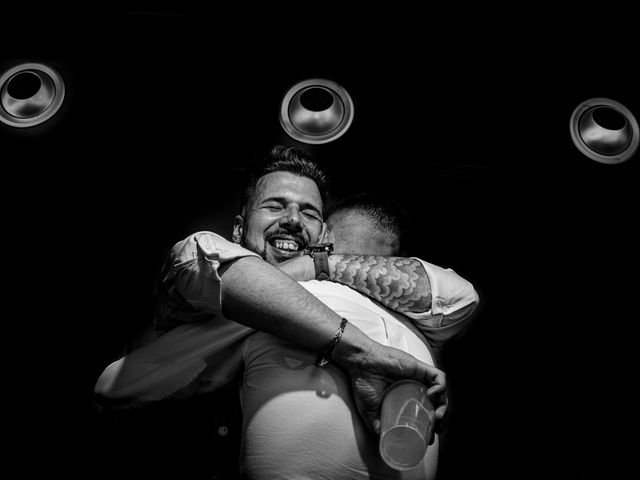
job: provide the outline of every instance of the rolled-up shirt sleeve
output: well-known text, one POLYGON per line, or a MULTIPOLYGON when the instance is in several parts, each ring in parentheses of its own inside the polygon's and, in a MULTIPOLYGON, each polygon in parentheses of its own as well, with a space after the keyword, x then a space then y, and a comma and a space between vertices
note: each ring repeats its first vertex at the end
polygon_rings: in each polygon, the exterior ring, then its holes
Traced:
POLYGON ((423 266, 431 283, 432 303, 431 309, 422 313, 405 313, 423 333, 433 346, 441 346, 462 332, 468 325, 470 319, 479 301, 479 296, 471 283, 463 278, 450 268, 443 268, 416 258, 423 266))
POLYGON ((155 317, 156 329, 160 334, 179 325, 196 321, 210 320, 214 317, 222 317, 220 268, 226 263, 247 256, 260 256, 236 244, 231 242, 212 232, 202 231, 191 235, 173 246, 162 271, 158 288, 158 296, 155 317))

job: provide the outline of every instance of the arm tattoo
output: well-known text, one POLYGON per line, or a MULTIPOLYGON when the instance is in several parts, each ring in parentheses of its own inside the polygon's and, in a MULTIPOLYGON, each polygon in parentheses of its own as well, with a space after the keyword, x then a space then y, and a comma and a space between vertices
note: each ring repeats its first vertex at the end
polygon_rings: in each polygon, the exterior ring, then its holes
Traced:
POLYGON ((331 280, 348 286, 399 313, 409 312, 420 313, 427 311, 431 308, 431 284, 421 263, 417 259, 394 257, 334 254, 329 257, 332 269, 331 280))

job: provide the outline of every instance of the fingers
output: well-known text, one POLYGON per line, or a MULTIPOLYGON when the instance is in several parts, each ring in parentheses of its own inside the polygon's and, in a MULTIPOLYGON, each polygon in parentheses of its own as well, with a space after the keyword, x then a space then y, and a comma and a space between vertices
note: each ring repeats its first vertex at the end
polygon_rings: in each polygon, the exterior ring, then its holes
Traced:
POLYGON ((372 429, 374 434, 379 435, 380 433, 380 423, 381 425, 380 419, 374 419, 372 423, 372 429))
POLYGON ((429 395, 435 395, 446 390, 446 374, 441 370, 435 367, 430 366, 426 364, 422 364, 425 366, 424 384, 432 384, 428 391, 429 395))
POLYGON ((385 387, 387 382, 383 379, 373 376, 364 374, 356 375, 351 378, 355 404, 358 411, 366 426, 371 433, 375 435, 379 435, 380 429, 380 409, 385 387))
POLYGON ((380 355, 370 355, 368 367, 350 373, 356 406, 368 429, 377 436, 380 434, 380 408, 386 388, 398 380, 405 378, 411 378, 419 381, 427 386, 427 395, 433 404, 435 412, 434 428, 437 433, 442 430, 443 419, 447 410, 447 402, 446 393, 447 383, 445 373, 441 370, 425 363, 406 353, 396 349, 380 345, 380 355))
POLYGON ((407 360, 413 360, 415 368, 413 378, 428 386, 427 391, 427 395, 433 404, 435 412, 435 431, 440 433, 444 427, 444 419, 447 411, 448 401, 446 394, 447 388, 447 382, 446 375, 442 370, 418 360, 407 354, 407 360))
POLYGON ((445 394, 435 409, 435 416, 434 433, 442 433, 446 426, 448 415, 448 400, 445 394))
MULTIPOLYGON (((448 409, 448 399, 446 393, 446 376, 444 372, 434 367, 430 367, 427 371, 426 380, 432 384, 427 390, 427 395, 434 406, 435 412, 434 433, 442 433, 445 427, 445 420, 448 409)), ((433 434, 430 441, 433 442, 433 434)))
POLYGON ((418 359, 407 353, 388 347, 392 357, 397 361, 397 365, 401 365, 401 369, 394 376, 401 378, 412 378, 421 381, 423 384, 431 386, 430 390, 434 394, 446 390, 446 376, 443 371, 418 359))
POLYGON ((446 383, 441 383, 433 385, 427 389, 426 394, 431 400, 434 404, 436 406, 444 402, 446 399, 447 390, 446 389, 446 383))
POLYGON ((438 383, 440 384, 435 384, 429 387, 427 391, 427 395, 431 397, 438 397, 442 395, 446 392, 446 384, 444 383, 438 383))
POLYGON ((372 434, 379 436, 380 432, 381 420, 380 422, 379 413, 375 415, 371 413, 365 413, 361 415, 364 420, 367 427, 372 434))

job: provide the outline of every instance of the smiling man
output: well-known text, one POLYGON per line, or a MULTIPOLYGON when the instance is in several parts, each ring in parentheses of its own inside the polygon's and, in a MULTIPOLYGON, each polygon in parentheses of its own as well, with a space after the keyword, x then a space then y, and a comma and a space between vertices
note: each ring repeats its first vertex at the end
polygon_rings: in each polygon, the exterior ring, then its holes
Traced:
MULTIPOLYGON (((107 367, 96 383, 96 393, 108 401, 131 406, 138 406, 177 396, 186 396, 188 392, 202 388, 200 375, 211 365, 239 354, 239 344, 255 330, 266 332, 315 352, 326 361, 331 360, 346 371, 351 381, 359 412, 372 432, 377 430, 382 392, 389 384, 400 378, 415 378, 431 386, 435 402, 441 408, 436 412, 438 422, 446 412, 445 373, 401 351, 373 341, 357 327, 337 314, 275 265, 303 257, 302 268, 314 273, 314 262, 305 252, 306 247, 320 242, 326 230, 322 215, 328 177, 304 152, 292 147, 276 146, 262 161, 254 165, 245 181, 241 214, 234 219, 233 243, 212 232, 198 232, 175 244, 160 276, 155 320, 159 338, 152 348, 161 344, 151 355, 144 347, 107 367), (163 380, 158 388, 158 354, 183 348, 194 354, 172 362, 171 368, 160 375, 163 380), (220 352, 202 360, 202 344, 189 347, 189 341, 204 342, 205 337, 214 343, 210 346, 220 352), (186 341, 181 335, 190 335, 188 326, 197 331, 203 323, 216 329, 216 333, 208 337, 200 332, 186 341), (127 368, 138 357, 146 367, 127 368)), ((407 265, 386 264, 396 278, 394 288, 387 288, 385 294, 370 290, 371 285, 382 281, 384 275, 373 269, 358 279, 346 274, 341 281, 352 288, 371 295, 383 304, 396 301, 399 294, 408 297, 406 308, 431 309, 431 291, 428 276, 424 270, 419 271, 420 261, 407 265)), ((213 382, 221 378, 218 369, 213 382)))
POLYGON ((264 260, 273 265, 300 255, 310 243, 316 243, 324 236, 326 225, 323 221, 322 209, 323 201, 317 182, 324 182, 320 176, 317 180, 286 171, 276 171, 267 174, 257 180, 255 187, 249 189, 247 198, 241 215, 236 216, 233 234, 233 241, 254 252, 258 253, 264 260), (251 224, 251 228, 245 228, 245 224, 251 224))
MULTIPOLYGON (((239 365, 247 361, 247 338, 260 331, 319 355, 308 367, 319 371, 340 370, 352 392, 327 390, 333 400, 352 395, 365 428, 377 434, 379 426, 379 409, 384 389, 397 379, 414 378, 430 385, 429 393, 437 406, 435 422, 440 423, 446 410, 445 374, 430 364, 394 347, 382 336, 375 341, 344 314, 338 314, 274 265, 293 267, 305 277, 316 278, 316 263, 305 251, 324 237, 326 230, 322 215, 326 180, 323 173, 299 151, 293 148, 276 147, 266 159, 247 179, 242 211, 235 219, 232 243, 211 232, 198 232, 176 244, 161 276, 156 317, 157 327, 162 334, 157 340, 107 367, 96 384, 96 393, 113 405, 129 408, 214 390, 235 376, 239 365)), ((325 274, 334 281, 361 292, 396 311, 436 316, 473 304, 478 298, 470 284, 455 274, 416 259, 331 255, 325 274), (361 266, 362 275, 353 275, 361 266)), ((270 384, 277 385, 277 379, 263 378, 270 384)), ((322 435, 318 440, 332 442, 330 437, 322 435)), ((269 345, 258 341, 258 334, 251 343, 269 345)))

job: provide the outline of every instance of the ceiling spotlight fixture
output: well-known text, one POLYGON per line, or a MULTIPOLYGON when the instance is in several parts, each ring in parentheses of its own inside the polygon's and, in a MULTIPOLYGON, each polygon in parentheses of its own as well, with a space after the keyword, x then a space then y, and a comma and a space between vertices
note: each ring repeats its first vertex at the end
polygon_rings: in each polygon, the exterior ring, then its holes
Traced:
POLYGON ((632 113, 623 104, 607 98, 593 98, 583 102, 574 109, 570 122, 570 130, 573 143, 582 153, 593 160, 607 164, 619 164, 630 158, 637 150, 640 138, 638 123, 632 113))
POLYGON ((15 66, 0 74, 0 121, 12 127, 24 128, 40 124, 53 116, 59 109, 62 104, 65 93, 64 81, 57 71, 46 65, 39 63, 26 63, 15 66))
POLYGON ((354 112, 352 99, 346 90, 335 82, 329 80, 316 78, 302 81, 290 88, 284 96, 281 103, 280 122, 286 133, 294 139, 301 142, 311 144, 322 144, 335 140, 344 134, 352 123, 354 112))

